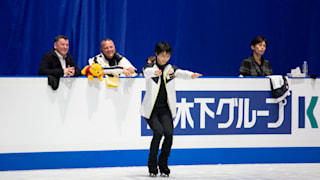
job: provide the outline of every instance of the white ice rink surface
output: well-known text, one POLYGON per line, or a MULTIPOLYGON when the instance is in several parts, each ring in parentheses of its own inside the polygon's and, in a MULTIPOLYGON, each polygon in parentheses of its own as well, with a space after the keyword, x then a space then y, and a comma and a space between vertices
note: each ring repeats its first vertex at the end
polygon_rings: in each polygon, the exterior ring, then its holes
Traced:
MULTIPOLYGON (((215 180, 213 179, 222 180, 229 180, 233 179, 242 180, 297 180, 320 179, 320 164, 241 164, 237 165, 206 165, 184 166, 170 166, 171 172, 169 179, 178 180, 215 180)), ((19 171, 0 171, 0 180, 105 180, 109 179, 116 180, 134 180, 157 179, 168 179, 168 177, 149 177, 147 171, 147 167, 116 167, 114 168, 96 168, 74 169, 39 170, 19 171)))

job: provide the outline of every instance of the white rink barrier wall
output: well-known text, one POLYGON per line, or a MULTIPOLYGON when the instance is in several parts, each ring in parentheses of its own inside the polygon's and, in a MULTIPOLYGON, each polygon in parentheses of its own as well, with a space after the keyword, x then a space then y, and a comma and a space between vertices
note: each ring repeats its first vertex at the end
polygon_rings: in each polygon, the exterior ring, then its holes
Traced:
MULTIPOLYGON (((138 113, 145 90, 145 81, 143 77, 131 78, 120 78, 119 88, 108 88, 105 83, 97 80, 90 81, 86 78, 62 78, 58 90, 54 91, 48 86, 46 77, 0 77, 0 170, 16 170, 39 169, 100 167, 131 166, 147 166, 148 150, 152 136, 152 132, 147 126, 146 122, 138 113)), ((191 80, 176 80, 177 100, 177 116, 174 121, 175 131, 172 153, 169 159, 169 165, 226 164, 249 163, 320 163, 320 81, 307 78, 289 79, 291 95, 282 103, 275 103, 270 90, 269 78, 208 77, 191 80)))

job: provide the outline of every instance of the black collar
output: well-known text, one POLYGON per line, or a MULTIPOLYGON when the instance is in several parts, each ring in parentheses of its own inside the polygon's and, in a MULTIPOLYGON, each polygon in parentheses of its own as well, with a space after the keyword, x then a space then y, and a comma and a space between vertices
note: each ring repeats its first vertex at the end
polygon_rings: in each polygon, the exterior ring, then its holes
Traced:
POLYGON ((159 63, 156 61, 156 65, 158 66, 160 70, 164 70, 164 69, 169 63, 168 62, 164 65, 157 64, 159 63))
POLYGON ((256 64, 258 65, 256 66, 261 66, 259 67, 263 66, 263 65, 265 61, 265 60, 261 55, 261 65, 258 64, 255 59, 253 55, 252 53, 252 55, 247 58, 250 59, 256 64))
POLYGON ((117 53, 116 52, 112 58, 107 58, 107 56, 103 53, 102 53, 106 60, 108 61, 110 66, 112 66, 117 65, 122 58, 122 56, 117 53))

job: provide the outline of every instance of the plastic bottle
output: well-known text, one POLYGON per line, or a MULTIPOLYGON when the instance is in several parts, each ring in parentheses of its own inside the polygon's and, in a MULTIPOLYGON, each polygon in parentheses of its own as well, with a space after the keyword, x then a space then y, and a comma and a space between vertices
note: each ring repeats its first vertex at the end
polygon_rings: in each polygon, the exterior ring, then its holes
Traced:
POLYGON ((306 78, 308 75, 308 66, 307 61, 304 61, 302 67, 302 73, 306 74, 305 75, 306 78))

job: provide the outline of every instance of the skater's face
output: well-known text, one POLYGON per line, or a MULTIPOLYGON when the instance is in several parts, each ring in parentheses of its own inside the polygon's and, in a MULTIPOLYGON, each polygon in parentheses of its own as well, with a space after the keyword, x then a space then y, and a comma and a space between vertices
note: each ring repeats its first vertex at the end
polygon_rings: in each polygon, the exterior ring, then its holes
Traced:
POLYGON ((171 56, 171 54, 166 52, 162 52, 158 54, 156 54, 157 56, 157 63, 160 65, 165 65, 169 60, 171 56))

